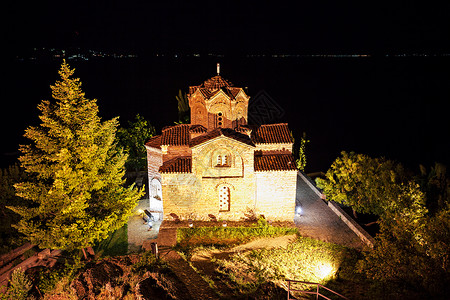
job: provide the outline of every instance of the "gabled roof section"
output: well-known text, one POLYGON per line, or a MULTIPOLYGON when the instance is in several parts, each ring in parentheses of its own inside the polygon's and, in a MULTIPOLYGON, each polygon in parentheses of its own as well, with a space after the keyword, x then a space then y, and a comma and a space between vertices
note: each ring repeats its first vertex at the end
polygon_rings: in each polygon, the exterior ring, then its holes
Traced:
POLYGON ((200 85, 196 86, 190 86, 189 89, 188 98, 192 95, 197 91, 199 91, 205 99, 209 99, 216 95, 218 92, 223 91, 230 99, 235 100, 235 98, 241 91, 243 92, 242 88, 236 87, 229 81, 225 79, 219 75, 217 75, 205 81, 200 85))
POLYGON ((188 145, 189 145, 189 125, 187 124, 179 124, 179 125, 164 127, 162 130, 161 141, 161 145, 181 146, 188 145))
POLYGON ((241 133, 229 128, 217 128, 204 135, 195 138, 191 140, 190 144, 190 148, 201 144, 212 139, 216 138, 220 136, 224 136, 235 140, 253 147, 255 146, 248 135, 244 134, 241 133))
POLYGON ((211 91, 213 91, 219 89, 223 87, 232 87, 233 85, 231 82, 225 79, 219 75, 217 75, 205 81, 202 85, 204 87, 211 91))
POLYGON ((198 125, 190 125, 189 130, 189 132, 196 133, 206 133, 207 131, 207 130, 204 126, 200 125, 196 124, 198 125))
POLYGON ((293 143, 289 128, 287 123, 280 123, 278 124, 267 124, 257 127, 252 131, 251 136, 252 141, 256 144, 272 144, 293 143))
POLYGON ((161 149, 161 135, 156 135, 158 136, 151 137, 145 144, 146 146, 156 148, 161 149))
POLYGON ((191 173, 192 171, 192 158, 190 157, 176 157, 163 163, 159 170, 162 173, 191 173))
POLYGON ((255 152, 254 163, 254 171, 293 171, 297 170, 294 157, 291 153, 269 154, 264 154, 264 152, 261 153, 255 152))

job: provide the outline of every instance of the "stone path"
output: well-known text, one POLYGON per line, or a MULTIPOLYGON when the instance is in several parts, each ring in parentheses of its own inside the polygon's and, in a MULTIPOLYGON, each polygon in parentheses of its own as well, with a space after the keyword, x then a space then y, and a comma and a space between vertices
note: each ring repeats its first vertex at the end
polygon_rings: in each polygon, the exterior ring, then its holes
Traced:
POLYGON ((139 202, 128 222, 128 253, 135 253, 140 251, 144 241, 149 241, 155 239, 158 235, 159 230, 161 222, 154 222, 153 226, 149 231, 149 226, 144 222, 142 212, 144 209, 148 209, 149 204, 148 199, 143 199, 139 201, 139 202))
POLYGON ((300 216, 296 216, 294 220, 302 236, 309 237, 323 241, 347 246, 359 249, 366 249, 366 245, 362 243, 360 239, 327 205, 307 184, 298 174, 297 181, 297 193, 296 197, 297 205, 300 205, 302 209, 302 213, 300 216))
POLYGON ((159 230, 159 233, 157 238, 153 240, 146 240, 144 243, 143 248, 147 250, 150 249, 151 242, 157 242, 160 258, 168 263, 171 269, 185 285, 189 292, 191 299, 217 299, 218 297, 214 291, 200 275, 192 269, 188 262, 181 257, 177 252, 172 249, 176 244, 176 228, 166 228, 163 223, 159 230))

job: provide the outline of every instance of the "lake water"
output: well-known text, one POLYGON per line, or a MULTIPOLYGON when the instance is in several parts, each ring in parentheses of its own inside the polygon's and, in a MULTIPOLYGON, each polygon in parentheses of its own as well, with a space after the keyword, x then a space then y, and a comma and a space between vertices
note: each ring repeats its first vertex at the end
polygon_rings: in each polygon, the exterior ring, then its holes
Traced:
MULTIPOLYGON (((247 92, 253 99, 262 93, 276 113, 267 115, 264 119, 265 123, 288 122, 298 141, 304 131, 311 141, 307 150, 307 172, 325 171, 342 150, 359 152, 398 160, 415 169, 419 163, 430 164, 437 160, 449 165, 449 132, 450 124, 447 104, 450 99, 450 57, 379 57, 357 58, 227 58, 205 57, 198 58, 152 57, 139 57, 127 59, 98 59, 86 61, 69 61, 70 66, 76 68, 75 76, 80 78, 87 98, 97 98, 101 117, 108 118, 119 116, 123 125, 138 113, 150 121, 159 131, 164 126, 173 124, 177 119, 177 104, 175 98, 179 89, 187 92, 189 85, 197 85, 216 74, 216 63, 221 62, 221 75, 236 85, 247 88, 247 92)), ((7 64, 5 71, 9 76, 3 83, 1 125, 3 138, 0 160, 0 166, 5 167, 17 157, 18 144, 28 142, 21 137, 25 128, 38 122, 37 104, 43 99, 50 99, 50 85, 57 81, 60 61, 17 61, 7 64)))

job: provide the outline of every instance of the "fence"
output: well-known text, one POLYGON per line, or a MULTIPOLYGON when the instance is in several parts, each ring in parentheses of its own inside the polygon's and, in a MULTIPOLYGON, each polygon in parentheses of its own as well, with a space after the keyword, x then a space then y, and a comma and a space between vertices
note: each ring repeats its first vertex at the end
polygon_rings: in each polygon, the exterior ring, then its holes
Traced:
POLYGON ((292 298, 290 292, 293 291, 308 294, 316 295, 316 299, 319 299, 319 297, 323 297, 323 298, 328 300, 332 300, 333 299, 327 297, 324 295, 320 293, 320 288, 322 288, 326 290, 343 299, 347 299, 348 300, 348 298, 318 283, 314 283, 301 281, 291 280, 287 280, 288 283, 287 300, 295 300, 295 298, 292 298), (291 282, 294 283, 299 283, 307 285, 315 285, 316 287, 315 291, 310 291, 295 289, 291 288, 291 282))

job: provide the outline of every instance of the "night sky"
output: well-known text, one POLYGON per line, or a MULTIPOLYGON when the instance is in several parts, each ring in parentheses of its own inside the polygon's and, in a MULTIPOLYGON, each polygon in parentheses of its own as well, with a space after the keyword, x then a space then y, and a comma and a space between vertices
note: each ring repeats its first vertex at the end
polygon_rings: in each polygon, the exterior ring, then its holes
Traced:
POLYGON ((227 62, 223 64, 223 75, 236 84, 249 84, 251 96, 264 88, 286 108, 286 119, 298 132, 306 131, 314 141, 317 169, 325 170, 332 159, 338 155, 337 150, 373 151, 373 156, 390 155, 398 160, 408 153, 414 163, 439 161, 448 163, 448 134, 449 122, 445 108, 449 98, 449 56, 441 56, 435 59, 388 60, 394 54, 450 54, 450 1, 422 1, 420 5, 409 1, 276 1, 266 2, 162 1, 155 3, 151 1, 82 0, 78 1, 10 1, 3 9, 4 50, 11 51, 11 63, 1 70, 10 75, 4 83, 3 99, 13 99, 17 107, 9 111, 4 109, 0 124, 2 128, 10 127, 3 152, 16 154, 21 133, 35 119, 37 102, 49 96, 48 85, 54 82, 59 61, 50 62, 27 60, 33 48, 56 48, 78 53, 78 49, 105 51, 113 53, 137 54, 140 60, 133 63, 122 61, 89 63, 73 62, 90 98, 98 97, 102 102, 101 110, 108 117, 120 114, 123 122, 138 112, 147 113, 152 122, 159 124, 151 114, 152 100, 165 104, 164 125, 177 116, 174 98, 178 90, 214 75, 217 55, 209 62, 207 53, 226 55, 227 62), (252 61, 239 58, 251 54, 370 54, 372 59, 315 61, 300 60, 252 61), (146 60, 158 53, 171 54, 201 54, 202 60, 194 61, 146 60), (295 113, 314 111, 318 108, 321 114, 309 114, 299 118, 295 113), (293 93, 284 91, 297 85, 301 100, 293 93), (11 127, 9 117, 16 120, 11 127), (373 146, 386 145, 377 150, 373 146))
POLYGON ((11 47, 20 50, 30 47, 83 47, 97 49, 130 50, 140 52, 218 52, 226 54, 271 53, 363 53, 422 52, 445 53, 450 52, 450 1, 423 1, 419 4, 414 4, 410 1, 309 1, 272 1, 268 3, 260 1, 243 2, 216 1, 158 1, 135 1, 97 0, 93 1, 11 1, 6 5, 4 29, 11 47))

